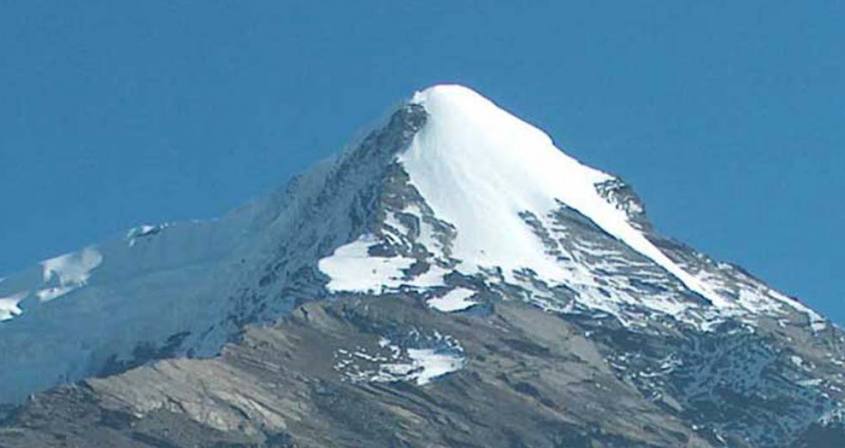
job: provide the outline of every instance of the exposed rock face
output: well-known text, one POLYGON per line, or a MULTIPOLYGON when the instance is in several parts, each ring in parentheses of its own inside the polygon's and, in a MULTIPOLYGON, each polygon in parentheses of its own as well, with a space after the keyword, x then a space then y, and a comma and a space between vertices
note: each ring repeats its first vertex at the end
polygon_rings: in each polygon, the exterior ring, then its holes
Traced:
MULTIPOLYGON (((219 358, 204 360, 167 360, 110 378, 89 380, 79 385, 58 388, 33 400, 13 417, 14 426, 1 432, 3 443, 10 446, 109 444, 115 446, 491 446, 710 446, 708 442, 660 405, 643 397, 635 387, 618 378, 601 354, 602 346, 584 337, 581 327, 525 304, 503 303, 492 306, 489 313, 469 315, 435 313, 409 295, 308 304, 299 308, 278 325, 268 328, 251 328, 239 344, 227 347, 219 358), (349 374, 351 365, 358 371, 373 370, 381 358, 390 359, 392 350, 382 341, 435 332, 459 340, 464 351, 462 368, 422 387, 413 381, 372 381, 349 374), (343 352, 351 354, 346 365, 341 362, 343 352)), ((400 341, 397 350, 408 352, 400 341)))
POLYGON ((126 240, 86 249, 87 253, 45 263, 43 275, 25 273, 0 284, 0 297, 16 298, 0 325, 0 397, 9 410, 0 428, 0 447, 101 446, 131 447, 266 446, 794 447, 845 447, 845 356, 841 330, 797 301, 777 292, 736 266, 716 261, 682 244, 654 233, 642 203, 628 184, 559 153, 545 134, 509 115, 467 89, 447 86, 424 91, 349 151, 298 178, 285 189, 213 223, 143 227, 130 232, 126 240))
MULTIPOLYGON (((738 354, 725 353, 718 359, 725 367, 714 366, 713 360, 700 363, 694 372, 665 365, 657 372, 631 367, 622 370, 607 354, 620 352, 618 338, 643 364, 653 350, 661 350, 625 331, 586 326, 515 301, 490 305, 485 312, 448 314, 433 312, 415 296, 394 295, 375 298, 354 298, 303 305, 273 327, 249 328, 241 342, 228 346, 217 359, 170 359, 104 379, 93 379, 38 395, 11 415, 0 433, 0 447, 65 446, 166 447, 177 446, 411 446, 654 447, 765 446, 691 421, 726 423, 751 428, 766 421, 777 413, 786 425, 791 400, 812 399, 812 393, 794 396, 795 390, 776 390, 791 383, 775 376, 768 385, 753 372, 737 372, 733 366, 768 363, 775 368, 765 352, 754 360, 755 341, 740 337, 733 340, 738 354), (400 362, 425 334, 461 341, 461 367, 423 386, 412 380, 393 379, 381 381, 355 373, 378 370, 380 364, 400 362), (758 382, 756 389, 775 394, 766 399, 742 393, 749 382, 758 382), (704 386, 692 380, 703 372, 719 396, 709 397, 704 386), (698 393, 698 401, 689 398, 691 389, 698 393)), ((834 426, 804 427, 797 436, 808 446, 834 446, 845 434, 834 426)), ((712 352, 727 343, 709 340, 712 352)), ((671 353, 689 357, 678 344, 671 353)))

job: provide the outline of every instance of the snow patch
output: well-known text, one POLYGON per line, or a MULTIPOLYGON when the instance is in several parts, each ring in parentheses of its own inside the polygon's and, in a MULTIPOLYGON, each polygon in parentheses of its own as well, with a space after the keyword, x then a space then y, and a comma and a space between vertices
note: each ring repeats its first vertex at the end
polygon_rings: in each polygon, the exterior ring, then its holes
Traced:
POLYGON ((354 292, 380 294, 396 289, 402 286, 417 288, 429 288, 443 285, 443 277, 448 271, 435 265, 430 266, 427 272, 410 277, 404 272, 414 264, 417 260, 400 256, 390 257, 373 256, 369 254, 369 249, 380 241, 373 234, 365 234, 355 241, 337 248, 332 255, 319 260, 318 265, 319 270, 331 278, 326 287, 333 292, 354 292))
POLYGON ((769 296, 807 315, 812 331, 817 332, 821 331, 827 328, 827 320, 816 312, 799 301, 771 289, 769 296))
POLYGON ((0 297, 0 322, 10 319, 21 314, 22 310, 17 306, 28 294, 27 290, 7 297, 0 297))
POLYGON ((103 255, 93 247, 89 247, 80 251, 59 256, 42 262, 44 284, 55 282, 59 285, 46 287, 36 293, 41 301, 47 301, 52 300, 86 284, 91 275, 91 272, 103 262, 103 255))
MULTIPOLYGON (((463 350, 459 343, 452 337, 435 331, 430 340, 412 342, 413 347, 401 342, 395 342, 385 337, 379 337, 378 348, 371 353, 365 348, 357 346, 355 350, 337 349, 334 354, 336 361, 333 368, 342 374, 345 379, 354 382, 410 382, 420 385, 425 385, 440 377, 462 369, 465 363, 465 358, 463 350)), ((417 337, 422 336, 417 332, 412 330, 411 335, 417 337)))
POLYGON ((807 388, 811 388, 820 386, 823 382, 823 380, 821 379, 815 378, 817 379, 810 379, 798 381, 797 384, 803 387, 807 388))
POLYGON ((429 306, 443 312, 452 312, 464 310, 478 303, 468 299, 475 294, 475 291, 468 289, 459 287, 452 290, 445 294, 444 296, 430 299, 427 303, 429 306))
POLYGON ((36 291, 36 295, 40 302, 48 302, 66 294, 72 291, 79 286, 57 286, 43 289, 36 291))
POLYGON ((333 292, 343 291, 369 293, 382 293, 391 288, 396 288, 405 283, 403 270, 409 268, 416 260, 400 257, 381 257, 369 256, 368 249, 379 241, 374 236, 367 234, 353 242, 337 248, 331 256, 319 260, 318 267, 322 272, 332 278, 326 287, 333 292))
POLYGON ((138 239, 142 237, 148 237, 159 233, 170 225, 168 222, 164 224, 154 225, 141 225, 133 228, 128 231, 126 237, 129 247, 134 247, 138 239))
POLYGON ((54 276, 58 277, 59 281, 62 285, 75 284, 84 284, 90 276, 91 271, 100 265, 103 259, 102 256, 96 249, 89 247, 78 252, 62 255, 42 262, 43 270, 43 278, 44 282, 49 282, 54 276))
POLYGON ((418 385, 424 385, 429 383, 436 378, 461 369, 464 363, 464 359, 451 353, 439 353, 433 349, 408 349, 408 355, 412 362, 411 366, 412 370, 416 372, 414 376, 418 385))

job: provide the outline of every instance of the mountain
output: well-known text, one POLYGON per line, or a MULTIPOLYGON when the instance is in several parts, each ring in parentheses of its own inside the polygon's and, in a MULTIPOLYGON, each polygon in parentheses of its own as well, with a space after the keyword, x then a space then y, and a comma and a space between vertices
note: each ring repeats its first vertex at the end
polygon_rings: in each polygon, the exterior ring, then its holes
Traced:
POLYGON ((178 447, 187 446, 265 446, 798 447, 845 446, 845 336, 839 328, 797 300, 774 290, 736 265, 717 261, 679 242, 656 233, 633 189, 619 178, 583 165, 555 147, 549 136, 466 87, 445 85, 419 91, 365 138, 291 182, 284 188, 214 221, 141 226, 116 239, 52 259, 0 282, 0 400, 6 410, 0 428, 0 447, 59 446, 178 447))

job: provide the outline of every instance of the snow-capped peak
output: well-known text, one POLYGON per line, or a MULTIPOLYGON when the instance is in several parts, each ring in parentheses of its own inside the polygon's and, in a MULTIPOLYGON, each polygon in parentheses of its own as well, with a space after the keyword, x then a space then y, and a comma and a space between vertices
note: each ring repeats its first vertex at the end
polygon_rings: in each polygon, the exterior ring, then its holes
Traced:
POLYGON ((246 324, 273 321, 301 302, 351 293, 371 296, 399 292, 402 298, 421 298, 438 312, 482 313, 496 300, 522 300, 554 312, 616 318, 624 325, 646 328, 680 322, 705 330, 728 317, 764 316, 787 320, 784 304, 809 316, 813 330, 825 328, 821 317, 760 283, 689 250, 675 250, 652 243, 660 240, 643 225, 643 210, 613 176, 586 166, 556 148, 548 134, 514 116, 472 90, 459 86, 436 86, 419 92, 391 116, 391 120, 339 158, 319 165, 278 192, 215 221, 138 227, 122 238, 52 259, 0 283, 0 399, 0 403, 21 401, 27 394, 64 382, 121 370, 162 356, 212 356, 246 324), (608 191, 623 191, 622 203, 608 191))
POLYGON ((438 85, 416 93, 411 101, 424 107, 429 116, 425 126, 417 133, 410 148, 398 158, 409 174, 411 180, 438 216, 456 226, 458 230, 453 255, 464 262, 462 267, 471 270, 481 267, 501 267, 508 273, 528 267, 544 278, 562 281, 569 276, 552 257, 546 255, 541 241, 524 222, 520 215, 528 212, 541 219, 564 204, 578 211, 608 233, 670 272, 691 290, 703 296, 717 307, 729 308, 733 305, 674 263, 628 222, 627 216, 599 194, 595 185, 613 179, 610 175, 582 164, 555 147, 547 134, 504 110, 471 89, 455 85, 438 85))

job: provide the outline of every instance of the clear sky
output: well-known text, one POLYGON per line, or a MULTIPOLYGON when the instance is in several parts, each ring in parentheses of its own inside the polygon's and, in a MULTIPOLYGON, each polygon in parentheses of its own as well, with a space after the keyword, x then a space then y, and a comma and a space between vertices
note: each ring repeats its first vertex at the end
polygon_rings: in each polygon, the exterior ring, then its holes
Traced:
POLYGON ((0 1, 0 273, 10 273, 45 258, 117 235, 136 224, 213 217, 284 183, 290 176, 341 148, 348 139, 415 90, 436 83, 457 82, 469 85, 552 135, 560 146, 582 161, 622 176, 636 186, 659 229, 720 259, 739 263, 785 292, 796 295, 841 323, 845 323, 845 212, 842 198, 845 186, 845 2, 777 1, 500 2, 492 1, 217 1, 20 1, 0 1))

